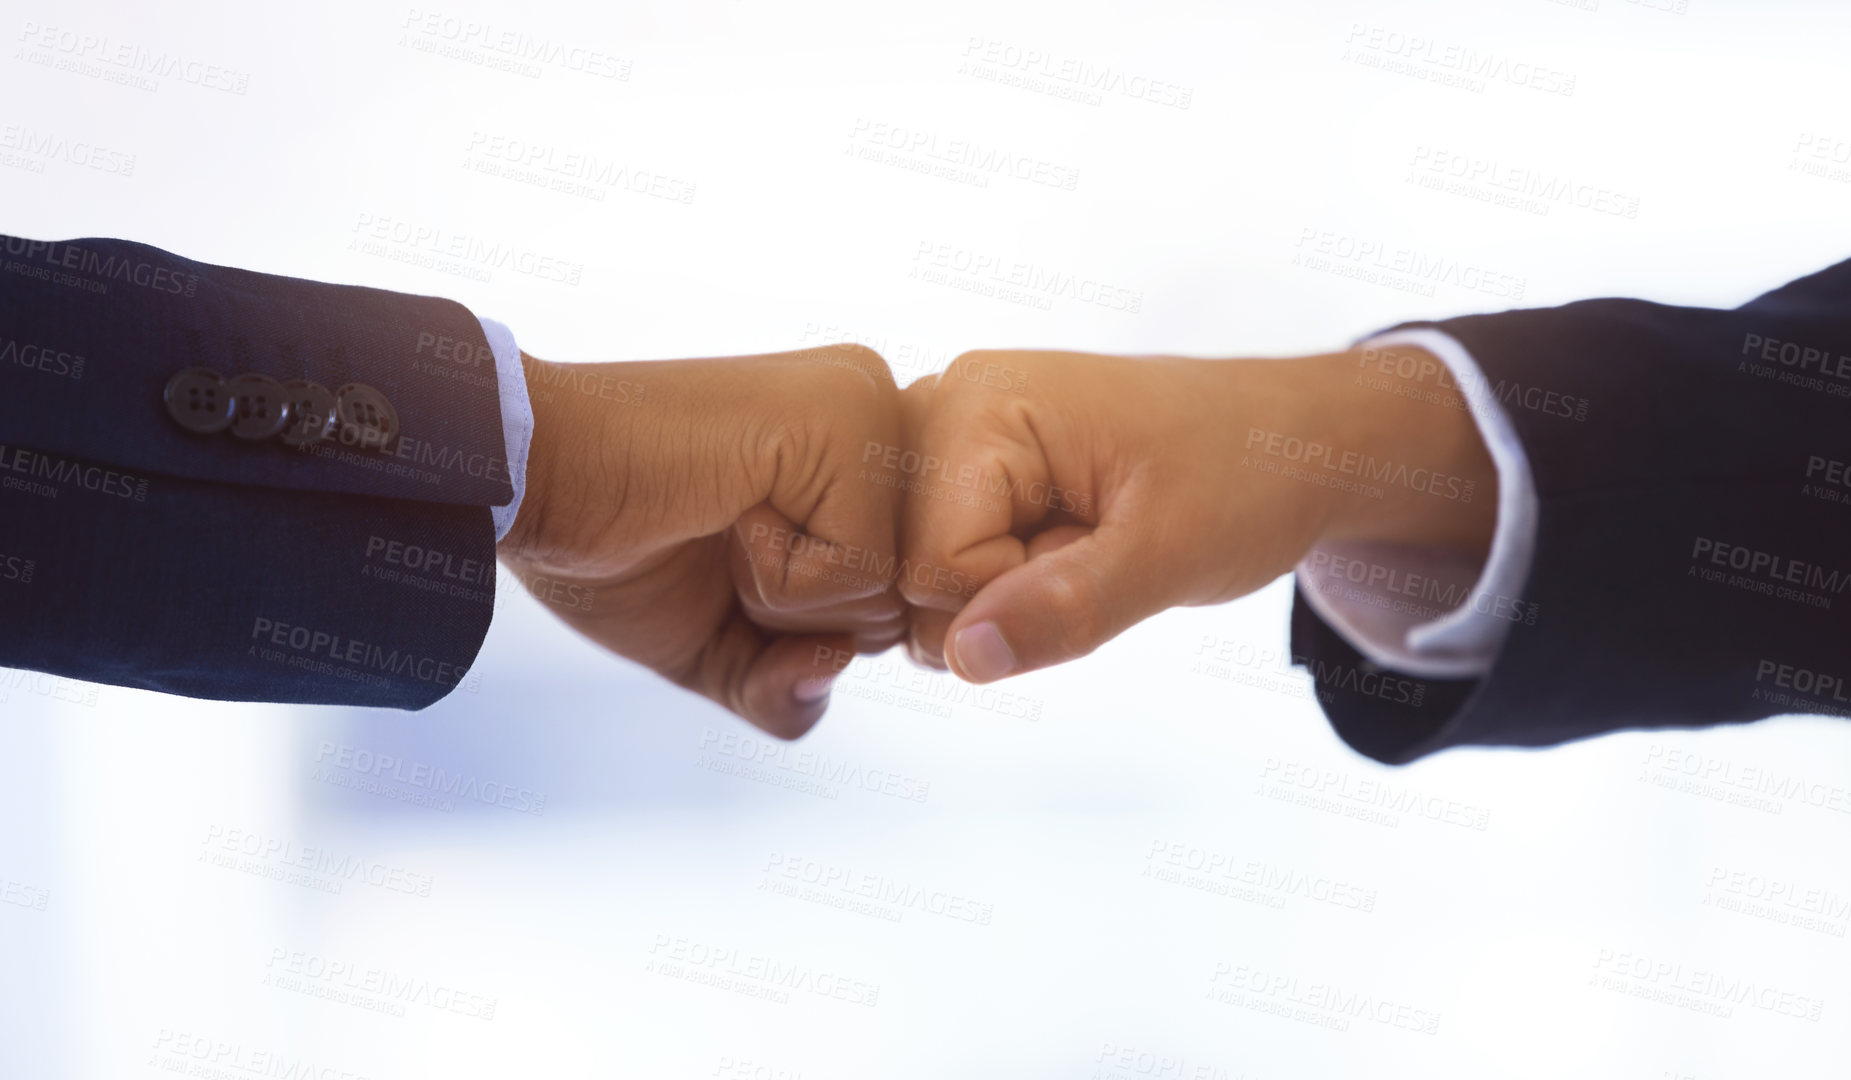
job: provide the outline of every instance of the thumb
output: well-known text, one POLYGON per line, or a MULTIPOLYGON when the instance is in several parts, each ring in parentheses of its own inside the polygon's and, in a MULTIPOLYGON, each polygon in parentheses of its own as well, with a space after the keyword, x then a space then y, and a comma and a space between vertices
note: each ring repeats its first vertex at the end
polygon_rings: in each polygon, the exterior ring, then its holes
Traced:
POLYGON ((1032 545, 1030 558, 993 579, 971 599, 948 628, 944 657, 954 673, 969 682, 983 683, 1083 657, 1133 625, 1177 602, 1155 556, 1155 545, 1123 522, 1103 524, 1059 546, 1032 545))

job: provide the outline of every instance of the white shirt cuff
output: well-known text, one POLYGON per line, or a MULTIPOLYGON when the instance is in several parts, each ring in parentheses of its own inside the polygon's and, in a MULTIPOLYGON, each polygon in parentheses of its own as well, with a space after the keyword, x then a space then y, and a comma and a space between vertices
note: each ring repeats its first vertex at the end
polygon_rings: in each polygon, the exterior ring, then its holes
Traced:
POLYGON ((1310 607, 1371 663, 1421 678, 1475 678, 1487 674, 1513 622, 1534 623, 1538 609, 1518 596, 1532 560, 1539 509, 1528 459, 1509 419, 1472 356, 1454 337, 1434 329, 1408 329, 1382 334, 1360 343, 1361 348, 1415 347, 1427 351, 1446 365, 1463 396, 1496 468, 1499 483, 1497 517, 1489 552, 1481 567, 1476 559, 1446 550, 1385 543, 1336 543, 1316 546, 1298 566, 1298 579, 1310 607))
POLYGON ((478 318, 495 360, 508 475, 513 489, 512 500, 505 506, 491 506, 497 543, 505 536, 515 521, 524 496, 525 475, 534 426, 534 417, 526 386, 520 351, 509 328, 491 319, 478 318))

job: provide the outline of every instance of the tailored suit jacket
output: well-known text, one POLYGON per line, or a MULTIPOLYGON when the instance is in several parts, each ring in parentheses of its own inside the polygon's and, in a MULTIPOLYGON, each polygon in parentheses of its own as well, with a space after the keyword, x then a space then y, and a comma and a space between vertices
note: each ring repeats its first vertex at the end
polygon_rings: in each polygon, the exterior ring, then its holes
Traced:
POLYGON ((1540 513, 1528 578, 1509 610, 1521 611, 1486 676, 1476 679, 1421 679, 1372 666, 1313 611, 1299 589, 1292 618, 1292 655, 1310 671, 1327 714, 1347 744, 1378 761, 1400 764, 1453 745, 1540 746, 1616 730, 1742 722, 1782 713, 1851 714, 1851 353, 1851 260, 1727 310, 1676 307, 1633 299, 1596 299, 1559 307, 1405 324, 1441 329, 1468 348, 1513 424, 1533 472, 1540 513), (1566 397, 1585 403, 1585 409, 1550 408, 1566 397))
POLYGON ((495 535, 489 507, 511 502, 494 364, 479 321, 453 301, 311 282, 195 262, 140 244, 110 238, 47 242, 0 236, 0 664, 76 678, 205 698, 421 708, 453 689, 474 660, 493 612, 495 535), (313 381, 330 390, 357 382, 379 391, 397 413, 401 433, 384 448, 334 436, 303 448, 188 430, 169 415, 164 392, 176 371, 193 367, 313 381))

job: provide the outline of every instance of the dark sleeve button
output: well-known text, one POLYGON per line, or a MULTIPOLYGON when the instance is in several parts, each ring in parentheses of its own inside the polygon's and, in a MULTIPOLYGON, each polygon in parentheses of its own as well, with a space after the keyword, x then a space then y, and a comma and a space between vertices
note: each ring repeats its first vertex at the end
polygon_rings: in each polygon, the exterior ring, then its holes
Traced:
POLYGON ((283 384, 268 376, 255 373, 246 373, 231 379, 227 386, 235 404, 231 434, 241 439, 256 441, 270 439, 285 429, 289 414, 289 400, 283 384))
POLYGON ((219 373, 208 368, 190 367, 177 372, 166 385, 163 396, 168 413, 181 427, 198 434, 216 434, 232 426, 236 404, 225 380, 219 373))
POLYGON ((295 380, 283 385, 289 408, 289 419, 280 436, 281 442, 293 448, 302 448, 324 441, 333 431, 337 422, 335 395, 320 384, 307 380, 295 380))
POLYGON ((349 383, 336 390, 336 411, 339 422, 339 437, 342 444, 380 450, 389 449, 399 432, 399 421, 395 410, 383 393, 365 384, 349 383))

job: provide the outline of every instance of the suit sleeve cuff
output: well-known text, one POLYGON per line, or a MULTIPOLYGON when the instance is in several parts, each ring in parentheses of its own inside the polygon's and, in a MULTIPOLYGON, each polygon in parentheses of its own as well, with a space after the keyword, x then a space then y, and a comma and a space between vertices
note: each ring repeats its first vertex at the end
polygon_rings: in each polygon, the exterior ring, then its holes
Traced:
POLYGON ((525 474, 534 426, 534 417, 526 385, 521 353, 509 328, 493 319, 478 318, 496 363, 501 415, 508 475, 513 491, 511 500, 506 506, 491 506, 497 543, 508 533, 516 518, 524 496, 525 474))
POLYGON ((1308 606, 1364 658, 1385 668, 1420 677, 1444 679, 1480 678, 1488 673, 1513 623, 1535 621, 1535 607, 1518 598, 1530 568, 1538 520, 1538 503, 1529 461, 1508 417, 1471 354, 1454 337, 1432 328, 1396 330, 1362 341, 1360 348, 1410 347, 1425 350, 1445 364, 1463 396, 1496 468, 1499 483, 1497 517, 1489 552, 1483 563, 1447 550, 1381 543, 1326 544, 1315 547, 1298 566, 1299 581, 1308 606))

